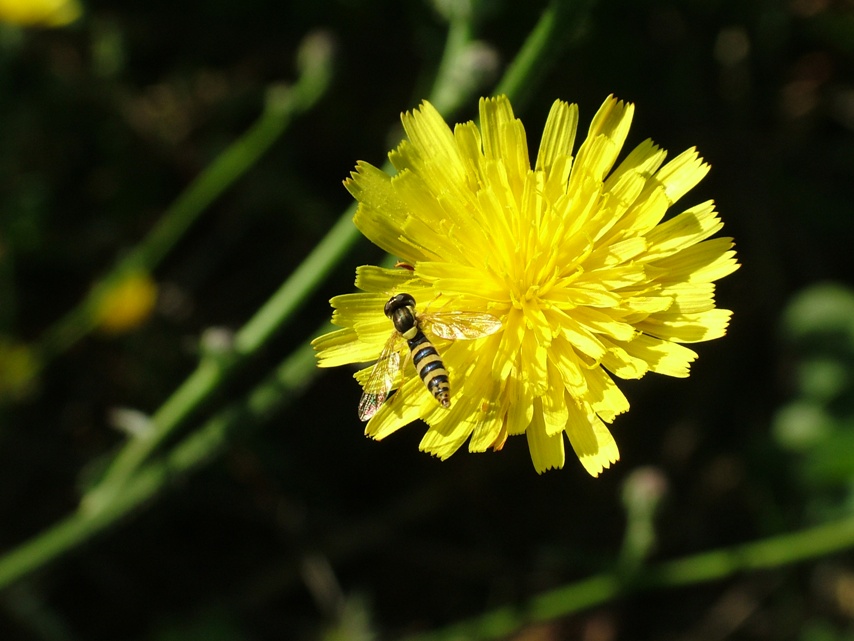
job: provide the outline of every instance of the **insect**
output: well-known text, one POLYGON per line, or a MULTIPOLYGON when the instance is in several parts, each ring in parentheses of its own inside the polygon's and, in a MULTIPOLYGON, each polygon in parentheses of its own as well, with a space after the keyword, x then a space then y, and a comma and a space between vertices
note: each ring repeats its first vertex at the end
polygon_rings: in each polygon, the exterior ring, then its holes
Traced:
POLYGON ((416 314, 415 301, 411 294, 401 293, 390 298, 384 307, 384 313, 394 324, 394 331, 387 341, 364 386, 364 391, 359 403, 358 412, 360 420, 367 421, 372 417, 387 398, 401 368, 400 339, 407 341, 414 367, 427 388, 440 405, 446 408, 450 407, 450 387, 448 373, 436 349, 424 333, 425 329, 433 335, 450 340, 470 340, 495 333, 501 328, 501 320, 488 313, 458 311, 432 314, 416 314))

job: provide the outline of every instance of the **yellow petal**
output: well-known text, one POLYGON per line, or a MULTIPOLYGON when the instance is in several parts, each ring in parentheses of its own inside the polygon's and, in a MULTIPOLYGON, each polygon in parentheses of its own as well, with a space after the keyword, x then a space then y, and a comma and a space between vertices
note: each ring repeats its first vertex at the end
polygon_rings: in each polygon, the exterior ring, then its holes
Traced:
POLYGON ((551 436, 562 433, 565 428, 568 417, 567 401, 565 397, 566 389, 560 375, 554 364, 550 360, 548 371, 548 383, 545 393, 540 397, 542 408, 544 425, 547 435, 551 436))
POLYGON ((597 336, 597 340, 602 341, 602 335, 610 337, 616 340, 629 341, 637 334, 637 330, 630 324, 620 321, 607 312, 588 307, 575 309, 572 315, 578 321, 587 328, 595 332, 597 336))
POLYGON ((334 367, 347 364, 371 361, 377 358, 381 346, 373 345, 361 342, 353 328, 344 328, 323 335, 313 340, 312 345, 317 352, 318 367, 334 367))
POLYGON ((363 265, 356 268, 356 287, 364 292, 377 293, 388 295, 394 291, 408 291, 407 284, 415 279, 414 274, 407 269, 402 268, 388 269, 370 265, 363 265))
POLYGON ((697 358, 697 354, 688 348, 678 344, 642 334, 630 342, 621 345, 627 353, 648 363, 650 370, 657 373, 674 377, 688 377, 690 364, 697 358))
POLYGON ((607 427, 590 411, 585 411, 573 404, 569 407, 570 411, 566 432, 574 451, 587 472, 593 477, 597 477, 602 470, 619 460, 619 453, 616 442, 607 427))
POLYGON ((637 328, 650 335, 669 340, 689 343, 707 341, 724 336, 732 314, 730 310, 716 308, 697 314, 673 314, 663 313, 654 315, 637 324, 637 328))
POLYGON ((696 313, 706 311, 714 307, 714 297, 715 285, 710 282, 699 282, 697 283, 683 283, 668 285, 662 289, 662 294, 672 298, 672 303, 670 307, 655 311, 670 311, 684 313, 696 313))
POLYGON ((520 121, 515 118, 509 101, 506 96, 503 95, 491 98, 482 98, 479 103, 483 147, 485 159, 500 159, 507 168, 512 182, 523 178, 530 168, 527 147, 527 142, 520 121))
MULTIPOLYGON (((574 104, 569 104, 557 99, 552 106, 547 119, 542 138, 535 167, 539 171, 553 173, 556 165, 572 154, 578 122, 578 107, 574 104)), ((569 166, 562 164, 557 175, 564 183, 568 176, 569 166)))
POLYGON ((565 460, 565 453, 562 432, 550 437, 547 433, 542 413, 542 409, 539 402, 535 402, 533 420, 525 432, 532 460, 537 473, 542 473, 550 469, 559 469, 563 467, 565 460))
POLYGON ((710 169, 709 165, 703 162, 695 148, 690 148, 676 157, 660 169, 654 176, 654 180, 664 186, 668 200, 673 204, 703 179, 710 169))
POLYGON ((389 157, 398 171, 409 170, 415 173, 437 193, 465 182, 465 169, 451 129, 433 105, 427 101, 423 101, 419 108, 401 115, 401 120, 408 137, 389 157))
POLYGON ((660 166, 666 156, 665 152, 648 139, 631 152, 605 182, 605 191, 611 198, 616 200, 618 206, 614 212, 620 217, 639 196, 654 173, 660 166))
POLYGON ((605 101, 594 117, 585 140, 580 147, 570 181, 570 192, 574 191, 575 183, 586 175, 597 181, 602 181, 613 165, 627 136, 634 111, 634 104, 616 100, 612 95, 605 101))
POLYGON ((480 389, 485 393, 483 397, 479 399, 475 395, 476 386, 471 392, 475 400, 472 415, 473 426, 471 439, 469 445, 469 452, 485 452, 489 447, 494 447, 504 427, 504 420, 500 405, 497 400, 500 396, 500 386, 496 384, 485 384, 480 389))
POLYGON ((451 406, 450 409, 435 409, 436 413, 441 415, 442 419, 438 421, 430 421, 430 426, 419 444, 419 450, 432 454, 443 460, 448 458, 460 448, 471 435, 475 424, 475 419, 471 401, 458 395, 459 401, 451 406))
POLYGON ((406 206, 396 194, 391 178, 381 170, 365 162, 359 162, 356 170, 344 184, 347 189, 360 203, 353 220, 357 228, 374 243, 389 253, 413 264, 428 257, 436 257, 434 254, 410 238, 405 238, 402 233, 407 220, 406 206))
POLYGON ((649 370, 648 364, 642 359, 633 356, 620 345, 611 343, 610 341, 604 341, 608 347, 608 351, 601 361, 602 366, 615 375, 624 379, 638 379, 645 375, 649 370))
POLYGON ((625 396, 609 375, 600 367, 596 367, 587 371, 586 375, 588 390, 585 399, 600 418, 611 423, 615 417, 629 409, 629 403, 625 396))
POLYGON ((739 265, 735 259, 735 251, 728 251, 733 245, 732 238, 723 237, 709 240, 684 249, 674 255, 649 263, 647 268, 657 281, 667 284, 672 283, 681 283, 712 282, 732 273, 738 269, 739 265))
POLYGON ((708 201, 702 204, 691 208, 679 215, 657 226, 646 235, 649 246, 644 257, 644 261, 659 259, 673 254, 681 250, 696 244, 712 235, 723 227, 714 209, 713 201, 708 201))
POLYGON ((587 381, 576 353, 570 342, 558 336, 553 342, 549 354, 549 358, 561 375, 564 386, 571 397, 578 399, 583 398, 587 393, 587 381))
POLYGON ((418 419, 424 412, 429 403, 436 403, 420 379, 416 376, 406 381, 397 391, 386 400, 377 412, 368 422, 365 427, 365 435, 377 440, 381 440, 406 425, 418 419))
POLYGON ((527 394, 527 388, 515 377, 506 379, 505 390, 505 396, 507 400, 506 417, 506 426, 508 434, 515 435, 524 433, 532 422, 534 414, 534 398, 527 394))

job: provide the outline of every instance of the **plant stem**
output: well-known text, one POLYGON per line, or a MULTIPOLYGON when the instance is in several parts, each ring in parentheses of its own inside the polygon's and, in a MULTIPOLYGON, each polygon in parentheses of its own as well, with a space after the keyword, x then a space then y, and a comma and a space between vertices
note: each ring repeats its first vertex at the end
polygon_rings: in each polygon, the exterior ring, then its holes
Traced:
POLYGON ((494 94, 506 94, 514 104, 515 111, 522 111, 525 102, 533 96, 533 87, 541 83, 547 73, 553 66, 546 61, 557 60, 564 49, 578 40, 583 32, 588 19, 589 12, 596 0, 553 0, 541 16, 537 24, 508 68, 495 90, 494 94))
POLYGON ((776 568, 842 551, 854 547, 854 518, 848 518, 797 532, 776 536, 741 545, 705 552, 658 564, 640 570, 628 579, 618 572, 607 572, 544 593, 535 597, 522 607, 510 606, 495 609, 480 616, 428 633, 406 637, 404 641, 449 641, 453 639, 494 639, 514 635, 527 625, 552 621, 612 600, 620 595, 702 583, 731 576, 740 572, 776 568))
POLYGON ((210 204, 247 172, 280 137, 295 117, 311 108, 325 91, 329 83, 330 65, 326 64, 305 64, 303 73, 293 87, 274 86, 269 89, 262 114, 249 130, 222 152, 187 188, 164 213, 158 223, 134 249, 114 266, 108 274, 93 285, 88 295, 75 307, 48 329, 39 341, 38 348, 43 364, 52 357, 65 351, 95 328, 92 312, 104 290, 128 271, 137 270, 150 272, 163 260, 210 204))
POLYGON ((351 221, 354 207, 351 207, 280 288, 236 334, 232 350, 222 355, 203 357, 197 368, 160 408, 153 416, 149 430, 141 436, 131 439, 117 455, 96 488, 86 494, 85 500, 93 509, 111 500, 148 456, 223 383, 236 368, 259 350, 274 333, 285 325, 301 304, 358 238, 351 221))
POLYGON ((315 371, 313 351, 307 343, 292 354, 261 384, 243 401, 227 407, 172 449, 163 458, 140 469, 113 499, 96 510, 89 509, 89 505, 83 502, 76 512, 7 553, 0 560, 0 590, 102 531, 144 503, 173 486, 175 479, 210 460, 226 446, 236 435, 245 433, 247 424, 257 425, 296 396, 312 379, 315 371))
POLYGON ((473 35, 471 21, 467 18, 454 17, 450 23, 445 46, 429 100, 439 112, 446 115, 455 111, 470 97, 469 92, 473 86, 470 82, 460 82, 455 72, 458 62, 466 47, 471 43, 473 35))

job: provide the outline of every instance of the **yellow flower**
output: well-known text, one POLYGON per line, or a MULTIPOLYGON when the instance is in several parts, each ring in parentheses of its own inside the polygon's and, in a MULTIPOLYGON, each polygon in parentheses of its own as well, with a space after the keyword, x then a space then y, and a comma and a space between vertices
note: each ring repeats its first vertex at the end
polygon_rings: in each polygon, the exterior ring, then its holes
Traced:
MULTIPOLYGON (((585 469, 594 477, 620 458, 607 424, 630 405, 612 378, 640 378, 649 371, 684 378, 697 354, 683 345, 724 336, 731 312, 715 308, 713 282, 738 268, 730 237, 706 240, 722 227, 712 202, 701 203, 662 222, 667 209, 702 179, 709 168, 692 148, 664 165, 665 153, 647 139, 612 170, 630 127, 634 106, 609 97, 595 115, 586 138, 573 157, 578 107, 556 100, 549 114, 535 165, 531 168, 525 132, 505 96, 480 100, 480 128, 470 121, 451 130, 429 102, 401 117, 408 137, 389 156, 398 173, 393 177, 362 161, 345 186, 360 203, 354 221, 366 238, 406 262, 405 269, 358 268, 356 286, 363 292, 333 297, 333 322, 343 328, 315 340, 321 368, 376 360, 393 329, 382 308, 393 294, 408 293, 415 299, 418 313, 449 312, 489 315, 501 321, 500 331, 463 341, 430 336, 447 369, 451 388, 451 407, 439 405, 407 362, 393 384, 397 389, 368 421, 365 434, 380 440, 419 417, 430 425, 419 447, 444 460, 468 440, 470 452, 500 449, 509 435, 525 434, 536 471, 564 466, 564 433, 585 469)), ((406 341, 400 341, 400 362, 407 360, 406 341)), ((364 386, 370 367, 355 375, 364 386)))
POLYGON ((33 26, 59 27, 72 23, 82 15, 82 8, 77 0, 0 0, 0 21, 28 27, 33 26))
POLYGON ((100 295, 93 311, 94 322, 101 331, 107 334, 117 335, 131 331, 146 321, 153 310, 157 299, 157 284, 145 273, 133 272, 125 275, 111 285, 100 295))
POLYGON ((36 352, 27 345, 5 336, 0 336, 0 404, 9 401, 19 401, 25 399, 33 390, 36 386, 40 365, 36 352))

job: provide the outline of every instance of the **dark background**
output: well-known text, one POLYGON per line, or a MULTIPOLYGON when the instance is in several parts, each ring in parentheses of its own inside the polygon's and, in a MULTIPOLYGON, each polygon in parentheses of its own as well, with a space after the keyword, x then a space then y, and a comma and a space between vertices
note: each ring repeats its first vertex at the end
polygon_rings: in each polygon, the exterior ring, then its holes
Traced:
MULTIPOLYGON (((536 475, 523 438, 512 438, 500 454, 458 454, 443 463, 417 451, 424 425, 412 425, 379 444, 365 439, 354 412, 360 391, 347 370, 325 371, 303 396, 209 465, 114 527, 0 596, 0 639, 165 640, 359 639, 432 629, 608 569, 616 562, 626 524, 620 489, 634 470, 649 466, 666 484, 653 559, 666 559, 803 528, 848 513, 854 503, 854 293, 851 289, 854 219, 854 3, 848 0, 640 2, 600 1, 589 15, 581 38, 553 63, 519 112, 535 150, 548 108, 556 97, 580 104, 582 133, 608 93, 637 104, 628 148, 650 136, 673 156, 695 144, 713 170, 679 205, 686 207, 714 197, 743 267, 718 285, 718 304, 735 312, 727 338, 695 347, 701 356, 686 381, 656 376, 620 383, 633 408, 612 425, 623 460, 595 480, 569 455, 565 469, 536 475)), ((13 548, 75 509, 82 480, 123 442, 106 418, 114 406, 153 412, 195 367, 197 337, 210 326, 237 329, 265 302, 351 202, 341 183, 359 159, 378 165, 399 138, 398 115, 425 98, 444 43, 445 24, 427 3, 384 0, 303 2, 111 2, 89 1, 83 21, 62 30, 0 31, 0 331, 31 342, 85 294, 91 282, 141 239, 180 191, 258 116, 268 84, 293 80, 295 52, 306 33, 322 28, 335 41, 335 76, 328 94, 296 123, 258 164, 208 210, 155 274, 167 301, 143 328, 120 338, 89 337, 49 365, 32 394, 0 409, 0 549, 13 548)), ((782 639, 829 641, 854 639, 854 558, 844 555, 702 585, 636 595, 524 632, 515 639, 647 640, 782 639)), ((362 241, 265 353, 224 393, 223 401, 243 393, 328 318, 328 297, 351 290, 355 265, 382 260, 381 252, 362 241)), ((497 55, 496 81, 538 19, 544 3, 488 2, 477 34, 497 55)), ((475 116, 473 99, 456 121, 475 116)))

